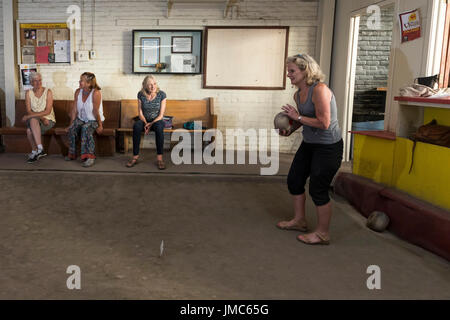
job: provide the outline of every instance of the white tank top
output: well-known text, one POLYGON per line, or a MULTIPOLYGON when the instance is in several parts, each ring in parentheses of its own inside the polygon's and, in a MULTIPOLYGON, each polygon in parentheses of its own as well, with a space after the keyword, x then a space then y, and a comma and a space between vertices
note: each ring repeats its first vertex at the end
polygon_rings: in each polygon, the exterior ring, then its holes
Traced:
MULTIPOLYGON (((93 112, 93 93, 95 89, 91 90, 91 91, 88 97, 84 103, 82 97, 83 90, 82 88, 79 92, 77 103, 78 118, 83 121, 85 122, 90 121, 95 121, 97 120, 94 115, 93 112)), ((103 113, 103 108, 102 101, 100 101, 99 112, 102 123, 105 119, 103 113)))
MULTIPOLYGON (((47 104, 47 98, 48 88, 45 88, 43 93, 40 98, 37 98, 34 93, 32 89, 30 90, 29 91, 30 100, 31 104, 31 110, 36 113, 42 112, 46 110, 47 104)), ((45 118, 54 122, 56 122, 53 107, 50 113, 50 114, 44 117, 45 118)))

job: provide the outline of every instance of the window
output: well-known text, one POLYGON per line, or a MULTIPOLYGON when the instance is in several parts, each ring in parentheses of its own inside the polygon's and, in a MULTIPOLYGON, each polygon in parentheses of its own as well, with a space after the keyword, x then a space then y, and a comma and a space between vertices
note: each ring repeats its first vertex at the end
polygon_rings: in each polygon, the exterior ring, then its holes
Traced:
POLYGON ((449 87, 450 69, 450 5, 448 5, 448 0, 446 0, 447 4, 445 21, 444 34, 442 52, 440 72, 439 83, 439 88, 445 88, 449 87))

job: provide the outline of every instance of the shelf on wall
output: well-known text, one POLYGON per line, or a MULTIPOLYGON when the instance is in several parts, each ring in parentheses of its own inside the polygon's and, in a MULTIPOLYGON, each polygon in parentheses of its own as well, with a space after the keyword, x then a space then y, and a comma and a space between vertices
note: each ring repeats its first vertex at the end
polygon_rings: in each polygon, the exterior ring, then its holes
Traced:
POLYGON ((397 137, 395 133, 384 130, 361 131, 359 131, 351 130, 353 131, 348 131, 353 134, 357 134, 362 135, 369 136, 382 139, 395 141, 397 137))
POLYGON ((413 106, 426 107, 430 107, 439 108, 450 109, 450 97, 445 98, 415 97, 411 97, 397 96, 393 99, 403 105, 413 106))
MULTIPOLYGON (((441 98, 419 97, 413 97, 397 96, 393 99, 399 103, 397 126, 396 131, 397 136, 402 137, 409 137, 412 133, 416 132, 418 128, 424 124, 426 109, 430 108, 443 109, 450 109, 450 97, 441 98)), ((440 119, 435 119, 439 122, 440 119)))

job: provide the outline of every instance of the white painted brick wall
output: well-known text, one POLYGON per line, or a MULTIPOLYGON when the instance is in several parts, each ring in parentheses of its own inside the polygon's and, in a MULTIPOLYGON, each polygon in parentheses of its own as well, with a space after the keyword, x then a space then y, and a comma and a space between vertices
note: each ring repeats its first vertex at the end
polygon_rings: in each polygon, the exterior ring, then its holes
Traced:
POLYGON ((4 97, 5 85, 4 64, 4 47, 3 26, 3 10, 2 6, 4 1, 0 1, 0 117, 1 121, 0 125, 3 125, 5 122, 5 104, 4 97))
MULTIPOLYGON (((45 85, 53 88, 55 99, 72 99, 74 90, 77 89, 79 76, 84 71, 94 72, 102 88, 104 100, 134 99, 140 87, 144 75, 133 75, 131 63, 132 47, 132 29, 177 29, 201 29, 205 26, 222 25, 285 25, 290 26, 288 55, 306 52, 314 55, 318 17, 318 3, 295 0, 246 0, 241 3, 238 17, 223 19, 223 9, 211 7, 205 8, 199 7, 179 9, 175 6, 169 19, 166 18, 166 1, 136 0, 132 1, 110 0, 96 0, 94 46, 99 58, 93 61, 66 66, 44 66, 40 68, 45 85)), ((227 128, 241 128, 245 130, 249 128, 273 128, 273 116, 279 111, 282 105, 287 103, 294 104, 293 97, 294 90, 287 81, 287 89, 282 91, 238 90, 222 90, 202 89, 202 76, 161 75, 156 77, 160 86, 167 94, 169 99, 201 99, 208 97, 215 97, 215 112, 218 116, 218 127, 223 131, 227 128)), ((58 20, 63 21, 67 20, 66 8, 70 5, 76 4, 82 7, 83 0, 75 1, 19 0, 19 19, 40 20, 58 20)), ((85 0, 85 8, 83 12, 83 36, 86 49, 91 49, 93 1, 85 0)), ((296 133, 291 138, 280 138, 280 152, 295 152, 300 143, 301 135, 296 133)), ((80 35, 77 35, 77 46, 80 46, 80 35)))
POLYGON ((4 46, 3 40, 4 42, 3 33, 3 11, 2 7, 3 3, 4 2, 0 1, 0 88, 4 93, 5 88, 4 79, 4 52, 3 48, 4 46))

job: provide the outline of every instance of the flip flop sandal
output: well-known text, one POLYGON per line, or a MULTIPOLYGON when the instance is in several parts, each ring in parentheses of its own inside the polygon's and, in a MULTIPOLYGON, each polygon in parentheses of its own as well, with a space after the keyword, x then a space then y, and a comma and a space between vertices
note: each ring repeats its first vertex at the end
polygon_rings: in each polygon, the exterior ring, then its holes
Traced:
POLYGON ((312 242, 308 240, 304 239, 306 240, 301 239, 300 236, 297 236, 297 240, 305 244, 310 245, 329 245, 330 243, 330 241, 329 240, 324 238, 324 237, 317 233, 314 234, 321 240, 318 242, 312 242))
POLYGON ((133 159, 125 165, 127 166, 125 167, 131 168, 135 166, 135 165, 139 163, 139 159, 133 159))
POLYGON ((296 225, 290 226, 284 226, 284 227, 279 224, 281 223, 279 223, 275 226, 278 228, 282 230, 289 231, 294 231, 307 232, 308 230, 307 226, 296 225))

